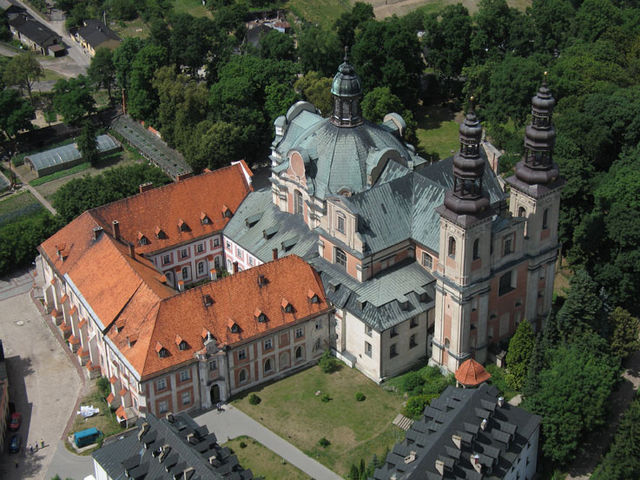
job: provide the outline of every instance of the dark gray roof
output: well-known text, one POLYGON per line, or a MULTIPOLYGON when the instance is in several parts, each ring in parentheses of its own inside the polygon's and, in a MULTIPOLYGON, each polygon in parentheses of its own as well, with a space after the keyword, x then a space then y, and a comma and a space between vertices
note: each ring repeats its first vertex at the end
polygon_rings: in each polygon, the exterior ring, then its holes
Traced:
POLYGON ((173 421, 164 418, 159 419, 149 413, 146 418, 138 420, 137 427, 111 440, 106 441, 102 448, 95 451, 92 455, 96 462, 106 471, 110 478, 119 478, 173 480, 175 475, 188 471, 180 477, 192 480, 218 480, 226 479, 241 480, 254 478, 251 471, 242 469, 235 456, 231 454, 228 448, 219 446, 214 433, 209 433, 206 426, 199 427, 187 414, 172 415, 173 421))
POLYGON ((506 403, 498 407, 498 389, 483 383, 478 389, 458 389, 450 386, 426 408, 421 419, 414 423, 407 433, 404 440, 396 445, 388 455, 383 467, 376 469, 373 478, 377 480, 389 480, 394 474, 396 480, 439 479, 503 479, 540 424, 542 418, 506 403), (470 456, 478 453, 483 472, 478 474, 472 466, 470 456), (437 459, 445 463, 444 475, 439 474, 435 466, 437 459), (460 449, 453 442, 452 435, 459 435, 462 440, 460 449), (482 419, 487 419, 485 429, 481 428, 482 419))
POLYGON ((263 189, 249 194, 245 199, 223 231, 226 236, 264 262, 271 261, 274 247, 278 249, 279 256, 294 254, 304 258, 308 258, 317 254, 317 234, 310 230, 300 217, 282 212, 272 203, 272 192, 268 189, 263 189))
POLYGON ((320 257, 311 259, 311 265, 320 273, 327 297, 333 305, 351 312, 376 331, 381 332, 433 308, 435 280, 426 270, 413 261, 406 261, 385 270, 366 282, 359 282, 340 268, 320 257))
POLYGON ((35 20, 32 16, 27 13, 19 13, 9 20, 10 26, 14 27, 18 32, 34 42, 41 47, 45 48, 57 43, 61 38, 60 36, 41 23, 35 20))
POLYGON ((94 50, 107 41, 112 40, 120 41, 120 37, 110 29, 101 21, 94 19, 88 19, 84 21, 84 25, 77 28, 77 34, 83 38, 94 50))

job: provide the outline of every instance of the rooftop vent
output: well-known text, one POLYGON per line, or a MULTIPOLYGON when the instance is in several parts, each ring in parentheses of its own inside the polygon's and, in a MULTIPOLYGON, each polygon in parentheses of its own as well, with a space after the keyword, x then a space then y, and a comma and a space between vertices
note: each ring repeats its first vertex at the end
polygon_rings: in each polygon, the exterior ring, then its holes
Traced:
POLYGON ((499 396, 501 397, 498 397, 498 399, 497 403, 499 407, 502 407, 504 404, 504 400, 505 400, 503 396, 499 396))
POLYGON ((202 298, 204 307, 208 307, 214 304, 213 299, 210 294, 204 294, 202 298))
POLYGON ((142 437, 149 431, 150 427, 150 425, 146 422, 144 422, 141 426, 141 428, 139 432, 138 433, 138 440, 141 441, 142 437))
POLYGON ((103 228, 99 226, 93 228, 93 239, 94 241, 98 240, 103 230, 103 228))
POLYGON ((404 457, 404 463, 407 464, 411 463, 416 460, 416 453, 415 451, 411 451, 410 454, 404 457))
POLYGON ((483 418, 480 424, 480 428, 484 431, 486 428, 488 424, 488 422, 486 418, 483 418))

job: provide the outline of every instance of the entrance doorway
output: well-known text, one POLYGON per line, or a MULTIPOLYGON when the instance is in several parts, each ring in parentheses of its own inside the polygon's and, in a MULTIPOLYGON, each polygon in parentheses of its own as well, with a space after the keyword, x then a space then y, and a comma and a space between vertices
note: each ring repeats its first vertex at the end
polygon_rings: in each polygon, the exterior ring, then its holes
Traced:
POLYGON ((212 405, 216 405, 221 400, 220 395, 220 389, 218 384, 213 384, 211 387, 210 393, 211 399, 211 403, 212 405))

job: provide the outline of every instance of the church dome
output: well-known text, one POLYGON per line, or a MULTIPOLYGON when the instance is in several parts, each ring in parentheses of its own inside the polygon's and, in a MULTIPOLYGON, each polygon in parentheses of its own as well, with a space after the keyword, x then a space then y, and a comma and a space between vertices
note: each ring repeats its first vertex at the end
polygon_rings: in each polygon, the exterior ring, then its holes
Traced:
POLYGON ((362 91, 359 79, 352 65, 345 60, 339 67, 338 71, 334 77, 331 90, 331 93, 336 96, 343 97, 356 97, 361 95, 362 91))

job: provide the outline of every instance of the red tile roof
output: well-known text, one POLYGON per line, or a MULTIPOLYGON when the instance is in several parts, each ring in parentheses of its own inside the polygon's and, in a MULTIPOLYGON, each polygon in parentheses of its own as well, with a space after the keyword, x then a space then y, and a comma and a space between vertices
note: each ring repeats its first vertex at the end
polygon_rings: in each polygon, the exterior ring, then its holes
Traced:
POLYGON ((455 373, 456 380, 461 384, 465 386, 476 386, 488 380, 491 376, 480 363, 471 358, 462 363, 455 373))
POLYGON ((137 195, 91 210, 91 214, 105 230, 111 231, 113 219, 118 221, 122 238, 136 245, 136 251, 142 253, 153 252, 172 247, 222 230, 230 220, 221 213, 226 206, 234 213, 252 188, 247 181, 246 164, 237 164, 157 188, 148 190, 137 195), (202 223, 201 216, 204 212, 208 218, 209 223, 202 223), (143 236, 147 239, 147 244, 141 244, 139 240, 143 236))
POLYGON ((208 332, 216 339, 218 347, 237 344, 259 337, 269 332, 329 310, 320 278, 313 268, 300 258, 292 255, 239 273, 162 300, 145 316, 129 317, 126 327, 120 333, 109 329, 108 336, 144 380, 162 371, 194 360, 194 349, 200 349, 208 332), (292 313, 284 313, 281 308, 281 300, 286 293, 289 303, 294 307, 292 313), (130 347, 126 339, 127 330, 138 333, 138 340, 130 347), (266 315, 267 322, 259 322, 254 315, 257 309, 266 315), (318 297, 318 303, 312 303, 306 295, 312 290, 318 297), (259 274, 270 280, 261 287, 257 286, 259 274), (209 294, 214 302, 207 307, 201 298, 209 294), (184 350, 180 350, 177 341, 178 337, 189 346, 184 350), (158 354, 163 347, 169 354, 161 358, 158 354), (232 333, 231 327, 235 323, 239 328, 237 333, 232 333))

